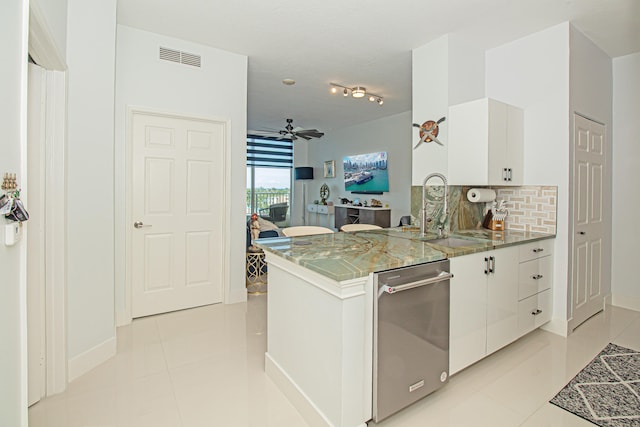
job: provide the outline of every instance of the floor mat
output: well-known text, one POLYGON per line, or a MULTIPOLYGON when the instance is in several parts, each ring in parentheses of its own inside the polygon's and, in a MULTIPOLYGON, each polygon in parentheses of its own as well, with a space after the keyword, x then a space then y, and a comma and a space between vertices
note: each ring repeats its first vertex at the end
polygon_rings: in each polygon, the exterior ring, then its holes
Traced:
POLYGON ((640 352, 612 344, 608 344, 603 351, 599 354, 562 389, 550 402, 555 405, 579 416, 599 426, 606 427, 640 427, 640 352))

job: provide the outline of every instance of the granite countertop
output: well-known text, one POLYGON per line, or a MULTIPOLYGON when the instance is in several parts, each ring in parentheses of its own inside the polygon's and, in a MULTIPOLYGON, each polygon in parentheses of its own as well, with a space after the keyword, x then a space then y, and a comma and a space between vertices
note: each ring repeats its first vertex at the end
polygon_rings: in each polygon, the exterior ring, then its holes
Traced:
POLYGON ((342 281, 366 276, 370 273, 396 268, 415 265, 473 253, 555 237, 551 234, 514 231, 493 232, 489 230, 479 229, 458 231, 448 236, 469 241, 468 245, 452 247, 437 245, 428 241, 439 237, 435 234, 430 234, 421 239, 419 230, 414 227, 396 227, 394 228, 294 237, 258 239, 256 245, 265 251, 276 255, 337 281, 342 281))

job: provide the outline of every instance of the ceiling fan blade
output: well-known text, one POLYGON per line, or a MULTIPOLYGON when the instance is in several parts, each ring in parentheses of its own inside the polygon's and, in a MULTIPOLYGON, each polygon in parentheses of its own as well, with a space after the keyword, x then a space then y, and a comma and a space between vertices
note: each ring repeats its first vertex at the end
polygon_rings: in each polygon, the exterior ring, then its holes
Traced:
POLYGON ((437 124, 439 124, 445 121, 447 119, 444 116, 443 117, 439 119, 436 123, 437 124))
POLYGON ((300 137, 306 140, 310 140, 311 138, 311 137, 304 134, 297 133, 296 136, 300 137))

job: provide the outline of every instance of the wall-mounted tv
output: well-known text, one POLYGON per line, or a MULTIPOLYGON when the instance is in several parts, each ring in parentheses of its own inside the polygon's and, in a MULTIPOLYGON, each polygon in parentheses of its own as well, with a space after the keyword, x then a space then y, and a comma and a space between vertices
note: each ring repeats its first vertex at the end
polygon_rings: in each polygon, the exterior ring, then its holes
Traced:
POLYGON ((345 190, 353 193, 362 194, 381 194, 389 191, 389 185, 387 165, 387 152, 377 152, 373 153, 349 156, 344 157, 343 162, 344 172, 345 190))

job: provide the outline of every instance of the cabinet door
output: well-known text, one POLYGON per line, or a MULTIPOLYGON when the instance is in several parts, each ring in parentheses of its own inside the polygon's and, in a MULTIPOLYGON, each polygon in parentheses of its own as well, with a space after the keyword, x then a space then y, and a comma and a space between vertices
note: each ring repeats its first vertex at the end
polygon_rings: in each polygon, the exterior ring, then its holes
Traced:
POLYGON ((507 176, 508 161, 507 154, 507 105, 503 103, 493 100, 489 100, 488 129, 489 133, 488 138, 489 162, 488 171, 488 184, 493 185, 503 185, 508 184, 504 180, 507 176))
POLYGON ((489 256, 493 257, 492 270, 489 276, 487 287, 487 355, 514 341, 518 336, 518 283, 519 249, 514 246, 489 252, 489 256))
POLYGON ((335 226, 338 230, 343 225, 347 224, 347 208, 345 207, 336 206, 335 209, 335 226))
POLYGON ((507 167, 509 170, 509 181, 505 184, 512 185, 522 185, 524 176, 523 172, 524 162, 524 113, 522 109, 512 106, 508 106, 507 111, 507 132, 506 136, 507 142, 507 167))
POLYGON ((547 256, 520 263, 519 270, 519 300, 526 298, 539 292, 551 288, 552 274, 553 274, 552 267, 553 265, 551 256, 547 256))
POLYGON ((550 288, 537 294, 531 296, 519 302, 518 331, 519 336, 522 336, 539 327, 551 319, 552 295, 550 288))
POLYGON ((488 98, 481 99, 449 107, 449 116, 447 120, 449 124, 448 159, 448 173, 447 177, 450 185, 488 185, 488 167, 489 163, 488 138, 489 133, 488 126, 488 98))
POLYGON ((486 355, 486 338, 487 276, 484 272, 486 264, 484 260, 487 253, 482 253, 451 258, 450 263, 451 271, 454 275, 450 282, 450 374, 455 373, 481 359, 486 355))

